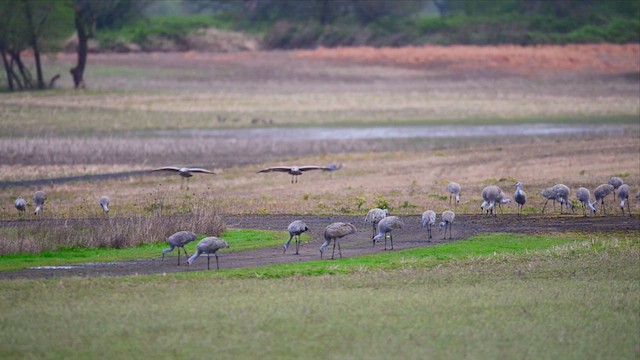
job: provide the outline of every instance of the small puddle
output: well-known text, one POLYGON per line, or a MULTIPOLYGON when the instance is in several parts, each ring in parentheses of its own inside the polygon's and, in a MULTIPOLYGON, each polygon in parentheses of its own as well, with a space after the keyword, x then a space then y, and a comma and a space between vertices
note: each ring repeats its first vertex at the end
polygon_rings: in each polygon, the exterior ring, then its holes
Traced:
POLYGON ((73 269, 82 268, 82 266, 38 266, 34 267, 30 267, 27 269, 40 270, 60 270, 73 269))

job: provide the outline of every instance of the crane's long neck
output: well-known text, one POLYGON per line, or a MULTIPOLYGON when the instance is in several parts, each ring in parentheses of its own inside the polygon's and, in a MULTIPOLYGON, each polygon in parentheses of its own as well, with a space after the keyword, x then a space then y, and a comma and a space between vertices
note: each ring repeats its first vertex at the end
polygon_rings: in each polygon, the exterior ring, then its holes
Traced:
POLYGON ((195 254, 188 258, 188 260, 187 260, 189 265, 198 258, 201 254, 202 253, 200 249, 197 249, 195 254))

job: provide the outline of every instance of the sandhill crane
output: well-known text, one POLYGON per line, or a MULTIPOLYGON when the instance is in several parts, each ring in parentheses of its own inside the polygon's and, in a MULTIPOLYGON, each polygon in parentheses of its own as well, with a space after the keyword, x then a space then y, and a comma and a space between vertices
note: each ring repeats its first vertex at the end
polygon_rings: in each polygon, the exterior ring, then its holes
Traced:
POLYGON ((452 202, 452 197, 455 196, 456 202, 456 206, 459 204, 460 200, 461 187, 458 183, 454 182, 450 182, 447 186, 447 190, 450 194, 450 206, 452 202))
POLYGON ((333 171, 337 169, 323 166, 275 166, 260 170, 258 173, 275 172, 285 172, 292 175, 291 183, 297 183, 297 176, 302 175, 303 172, 313 170, 333 171))
POLYGON ((624 215, 624 206, 625 202, 627 202, 627 206, 630 217, 631 215, 630 206, 628 200, 630 192, 630 187, 626 184, 622 184, 618 189, 618 199, 620 200, 620 204, 623 215, 624 215))
POLYGON ((109 217, 109 198, 106 196, 101 196, 99 200, 99 204, 102 208, 105 213, 106 216, 109 217))
POLYGON ((556 211, 555 204, 556 200, 557 202, 557 197, 555 191, 551 188, 547 188, 541 192, 541 196, 546 199, 545 203, 543 207, 542 212, 543 214, 549 200, 552 200, 552 203, 554 208, 554 212, 556 211))
POLYGON ((487 213, 491 212, 491 214, 495 215, 494 208, 497 202, 498 204, 502 198, 501 194, 502 190, 498 187, 493 185, 491 185, 484 188, 481 193, 483 200, 481 207, 481 209, 485 210, 487 213))
POLYGON ((374 209, 369 210, 369 211, 365 217, 364 222, 367 223, 371 223, 373 228, 372 237, 376 235, 377 230, 377 226, 380 220, 384 218, 389 215, 389 213, 388 209, 372 208, 374 209))
POLYGON ((597 187, 594 191, 595 202, 592 204, 595 206, 599 203, 601 203, 601 207, 603 214, 606 214, 606 206, 604 203, 604 198, 614 191, 614 186, 609 184, 602 184, 597 187))
POLYGON ((500 193, 498 197, 496 202, 501 213, 503 213, 503 211, 501 205, 503 204, 507 204, 511 203, 511 199, 507 198, 505 193, 501 190, 500 189, 500 193))
POLYGON ((288 229, 290 236, 288 240, 284 245, 284 253, 285 253, 295 235, 296 238, 296 250, 295 254, 298 255, 299 251, 300 235, 305 232, 309 230, 306 224, 301 220, 296 220, 289 224, 288 229))
POLYGON ((586 214, 586 207, 588 207, 589 208, 591 212, 595 214, 596 210, 596 209, 592 204, 590 201, 590 192, 587 188, 583 187, 581 187, 577 190, 576 195, 578 199, 582 204, 582 207, 584 216, 588 216, 586 214))
POLYGON ((327 164, 325 171, 327 171, 331 172, 336 171, 342 168, 342 164, 340 163, 332 163, 328 165, 327 164))
POLYGON ((432 228, 436 221, 436 214, 435 212, 431 210, 426 210, 422 215, 422 226, 423 228, 427 228, 429 242, 431 238, 432 240, 432 228))
POLYGON ((21 197, 23 196, 19 196, 16 200, 14 204, 19 213, 19 216, 25 215, 26 213, 26 201, 21 197))
POLYGON ((188 258, 187 250, 183 247, 189 243, 196 240, 197 236, 195 233, 188 231, 179 231, 168 237, 168 243, 171 248, 163 250, 162 260, 164 260, 166 254, 173 251, 177 246, 178 250, 178 265, 180 265, 180 248, 182 248, 184 252, 186 257, 188 258))
POLYGON ((181 187, 183 187, 185 179, 187 180, 194 175, 192 174, 195 173, 216 174, 209 170, 201 168, 177 167, 170 166, 166 166, 152 170, 153 172, 162 171, 167 171, 176 172, 180 175, 182 179, 181 183, 181 187))
POLYGON ((515 185, 516 185, 516 190, 514 194, 514 201, 518 204, 519 214, 522 212, 524 204, 526 203, 526 198, 527 198, 526 194, 527 193, 522 190, 522 184, 519 180, 515 185))
POLYGON ((615 190, 616 190, 621 186, 623 185, 623 181, 622 178, 614 176, 609 179, 608 184, 612 185, 614 189, 613 195, 614 197, 614 203, 616 199, 616 194, 615 190))
POLYGON ((324 233, 324 242, 320 248, 321 259, 322 259, 324 250, 330 244, 332 240, 334 241, 333 250, 331 259, 334 259, 335 250, 336 244, 338 244, 339 254, 342 259, 341 248, 338 240, 348 235, 358 232, 355 226, 349 223, 335 222, 326 227, 324 233))
POLYGON ((552 189, 555 193, 556 199, 560 202, 561 206, 561 215, 563 212, 563 204, 566 204, 568 208, 570 208, 572 212, 574 211, 574 207, 573 203, 569 200, 570 191, 569 187, 563 184, 557 184, 552 187, 552 189))
POLYGON ((444 229, 444 235, 443 239, 446 239, 446 231, 447 227, 449 228, 449 232, 450 238, 449 236, 450 240, 452 236, 451 233, 451 228, 455 217, 455 213, 453 211, 447 210, 442 213, 442 222, 440 222, 439 226, 444 229))
POLYGON ((36 207, 34 213, 36 215, 37 215, 43 210, 44 204, 46 200, 46 194, 42 191, 36 191, 34 194, 34 204, 36 207))
POLYGON ((375 246, 375 242, 379 240, 384 236, 385 242, 385 250, 387 250, 387 234, 390 239, 391 243, 391 250, 393 250, 393 238, 391 233, 393 230, 402 228, 404 225, 400 218, 396 216, 387 216, 381 220, 378 224, 378 234, 372 238, 374 247, 375 246))
POLYGON ((202 254, 208 254, 207 261, 207 269, 210 270, 210 255, 214 253, 216 260, 216 265, 219 270, 219 265, 217 251, 223 248, 229 248, 229 245, 223 240, 219 238, 215 237, 207 237, 198 242, 196 253, 187 260, 189 265, 189 266, 202 254))

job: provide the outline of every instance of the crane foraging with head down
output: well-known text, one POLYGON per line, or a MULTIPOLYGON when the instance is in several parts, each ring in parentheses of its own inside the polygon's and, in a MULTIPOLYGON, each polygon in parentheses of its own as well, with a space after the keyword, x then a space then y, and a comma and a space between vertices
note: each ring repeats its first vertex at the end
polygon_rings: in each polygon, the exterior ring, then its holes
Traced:
POLYGON ((573 203, 569 199, 570 191, 569 187, 563 184, 557 184, 552 187, 552 189, 555 194, 556 199, 560 202, 561 206, 561 215, 563 212, 563 205, 567 205, 567 207, 571 209, 572 213, 574 211, 574 207, 573 203))
POLYGON ((379 240, 384 237, 385 242, 385 246, 384 250, 387 250, 387 237, 389 237, 391 244, 391 250, 393 250, 393 237, 391 233, 393 230, 403 228, 404 224, 399 217, 395 216, 389 216, 382 219, 378 224, 378 234, 372 238, 374 247, 375 246, 375 242, 379 240))
POLYGON ((586 211, 586 207, 590 208, 591 213, 595 214, 596 210, 596 209, 592 204, 590 201, 590 192, 587 188, 583 187, 581 187, 577 190, 576 195, 578 199, 582 204, 583 214, 585 216, 587 216, 586 211))
POLYGON ((377 227, 378 223, 384 218, 389 215, 389 211, 386 209, 374 208, 370 210, 369 210, 364 220, 365 223, 371 223, 373 228, 373 230, 372 237, 376 235, 377 227))
POLYGON ((305 232, 309 230, 305 222, 301 220, 296 220, 289 224, 288 229, 290 236, 288 240, 284 245, 284 253, 285 253, 291 242, 294 237, 296 237, 296 250, 295 254, 298 255, 299 251, 300 235, 305 232))
POLYGON ((601 205, 601 209, 603 214, 606 214, 606 206, 604 202, 604 200, 607 196, 613 192, 614 192, 614 186, 610 184, 602 184, 597 187, 594 191, 595 203, 594 201, 593 206, 597 207, 597 204, 600 203, 601 205))
POLYGON ((431 210, 426 210, 422 215, 422 226, 423 228, 427 228, 428 234, 428 241, 433 238, 432 237, 432 228, 436 221, 436 214, 435 212, 431 210))
POLYGON ((206 237, 199 242, 196 249, 196 253, 190 257, 187 261, 189 266, 202 254, 208 254, 207 259, 207 269, 210 270, 210 255, 214 253, 216 260, 216 265, 219 270, 219 262, 217 252, 221 249, 225 248, 229 248, 229 245, 222 239, 215 237, 206 237))
POLYGON ((189 258, 186 249, 183 247, 187 244, 197 239, 197 235, 195 233, 188 231, 179 231, 170 236, 167 240, 170 248, 163 250, 162 261, 163 261, 167 253, 172 252, 177 246, 178 250, 178 265, 180 265, 180 247, 184 251, 185 257, 189 258))
POLYGON ((623 182, 622 178, 616 176, 612 176, 608 182, 608 184, 612 185, 614 189, 613 194, 614 198, 614 202, 616 199, 616 191, 614 190, 618 190, 620 186, 622 186, 624 182, 623 182))
POLYGON ((454 182, 450 182, 447 186, 447 190, 450 194, 450 206, 452 202, 452 197, 455 196, 456 203, 455 204, 457 207, 460 202, 461 187, 459 183, 454 182))
POLYGON ((448 210, 443 212, 442 216, 442 220, 443 220, 439 225, 441 229, 444 229, 444 234, 443 239, 446 239, 446 234, 447 226, 449 229, 449 238, 451 239, 452 235, 451 232, 452 224, 454 220, 455 216, 455 212, 451 211, 448 210))
POLYGON ((620 200, 620 204, 623 215, 624 215, 624 205, 626 201, 627 205, 627 206, 630 217, 631 215, 630 207, 628 199, 630 192, 630 187, 626 184, 622 184, 618 189, 618 199, 620 200))
POLYGON ((103 210, 106 216, 109 217, 109 198, 106 196, 101 196, 99 200, 99 204, 103 210))
POLYGON ((36 207, 34 213, 36 215, 38 215, 43 209, 44 204, 46 200, 46 194, 42 191, 36 191, 34 194, 34 203, 36 207))
POLYGON ((331 259, 334 259, 335 249, 337 243, 340 256, 342 258, 341 252, 341 248, 338 240, 348 235, 358 232, 355 226, 349 223, 335 222, 326 227, 324 233, 324 243, 320 247, 321 260, 323 257, 323 252, 330 244, 332 240, 334 242, 333 246, 333 250, 331 259))

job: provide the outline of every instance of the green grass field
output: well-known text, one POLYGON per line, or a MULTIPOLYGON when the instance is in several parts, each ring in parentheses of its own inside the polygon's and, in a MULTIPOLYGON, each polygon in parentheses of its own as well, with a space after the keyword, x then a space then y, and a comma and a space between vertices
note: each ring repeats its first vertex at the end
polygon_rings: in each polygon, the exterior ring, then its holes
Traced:
POLYGON ((221 358, 226 359, 249 358, 478 358, 637 358, 639 354, 640 305, 638 301, 640 246, 636 234, 573 234, 569 237, 536 237, 499 235, 485 236, 433 248, 381 254, 374 265, 369 257, 349 260, 356 264, 346 274, 328 275, 348 261, 325 261, 318 277, 295 275, 276 278, 264 275, 281 271, 282 266, 266 267, 240 279, 236 271, 194 272, 188 274, 109 278, 0 281, 0 304, 4 310, 0 315, 0 358, 221 358))

